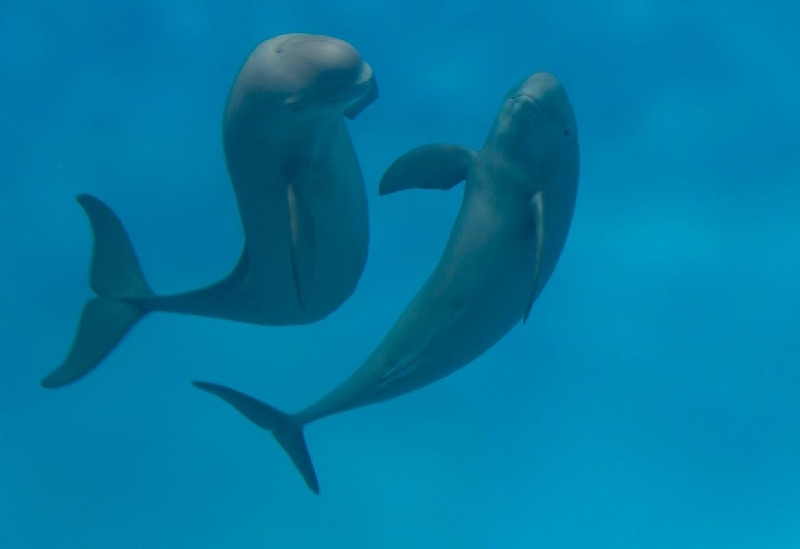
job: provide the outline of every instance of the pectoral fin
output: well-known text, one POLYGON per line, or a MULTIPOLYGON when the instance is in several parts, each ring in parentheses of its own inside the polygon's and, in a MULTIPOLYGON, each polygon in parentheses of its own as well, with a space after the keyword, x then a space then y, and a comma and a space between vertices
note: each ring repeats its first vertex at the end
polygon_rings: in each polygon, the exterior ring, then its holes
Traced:
POLYGON ((535 193, 531 201, 531 206, 534 217, 535 225, 535 258, 534 267, 528 300, 523 318, 523 324, 527 321, 535 298, 541 269, 544 238, 544 221, 543 202, 542 191, 535 193))
POLYGON ((379 186, 379 195, 385 195, 410 188, 448 190, 467 178, 469 168, 477 153, 470 149, 459 145, 447 144, 429 144, 412 149, 394 161, 384 173, 379 186))
POLYGON ((292 186, 288 186, 287 199, 290 218, 290 231, 291 239, 290 248, 292 272, 296 294, 301 308, 307 310, 313 287, 315 245, 313 217, 307 205, 300 196, 296 194, 292 186))

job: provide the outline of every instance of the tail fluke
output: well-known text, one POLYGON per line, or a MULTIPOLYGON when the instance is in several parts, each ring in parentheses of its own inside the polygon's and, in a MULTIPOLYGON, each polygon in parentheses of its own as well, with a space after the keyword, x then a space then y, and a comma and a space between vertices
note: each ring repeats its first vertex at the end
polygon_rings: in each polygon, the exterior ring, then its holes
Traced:
POLYGON ((87 194, 81 194, 75 198, 83 208, 89 218, 94 239, 90 277, 90 286, 97 295, 106 298, 131 299, 153 296, 153 292, 147 283, 141 269, 134 249, 126 230, 113 210, 98 198, 87 194))
POLYGON ((195 381, 191 383, 196 387, 217 396, 235 408, 252 422, 271 433, 292 461, 307 485, 315 494, 319 494, 320 488, 303 433, 303 424, 298 422, 294 417, 254 398, 233 389, 213 383, 195 381))
POLYGON ((90 220, 94 240, 89 281, 91 289, 99 296, 89 300, 84 307, 76 335, 69 353, 60 366, 41 381, 41 385, 46 388, 58 388, 74 382, 87 374, 108 355, 124 336, 148 311, 134 300, 155 296, 142 274, 138 259, 126 231, 117 216, 105 203, 86 193, 76 198, 90 220))
POLYGON ((59 388, 78 380, 87 374, 108 355, 129 330, 145 313, 141 308, 128 301, 102 298, 91 298, 85 305, 80 319, 77 332, 67 356, 58 368, 42 379, 41 384, 44 388, 59 388))

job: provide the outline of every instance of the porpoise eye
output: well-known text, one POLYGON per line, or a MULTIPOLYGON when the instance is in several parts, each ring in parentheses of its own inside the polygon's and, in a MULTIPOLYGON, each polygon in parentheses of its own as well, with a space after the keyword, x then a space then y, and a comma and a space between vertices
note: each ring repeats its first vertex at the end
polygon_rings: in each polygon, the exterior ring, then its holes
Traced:
POLYGON ((566 128, 563 132, 563 134, 566 138, 567 137, 570 135, 570 131, 567 129, 566 128))

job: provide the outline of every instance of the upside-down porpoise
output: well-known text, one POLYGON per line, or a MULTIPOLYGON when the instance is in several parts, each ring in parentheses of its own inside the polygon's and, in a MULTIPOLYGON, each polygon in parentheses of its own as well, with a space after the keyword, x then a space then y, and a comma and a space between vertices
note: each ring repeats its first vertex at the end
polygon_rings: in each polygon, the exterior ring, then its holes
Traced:
POLYGON ((147 283, 126 230, 114 212, 99 199, 84 193, 76 198, 90 219, 94 242, 89 285, 96 295, 85 304, 71 348, 61 365, 41 381, 42 386, 56 389, 80 379, 101 362, 145 314, 158 311, 204 316, 269 326, 306 324, 320 320, 336 310, 354 293, 367 261, 369 238, 368 206, 362 172, 344 118, 353 119, 379 96, 372 69, 349 43, 333 37, 305 34, 286 34, 261 42, 250 54, 233 83, 224 112, 222 137, 226 162, 238 205, 244 236, 244 250, 230 274, 207 287, 172 295, 156 295, 147 283))

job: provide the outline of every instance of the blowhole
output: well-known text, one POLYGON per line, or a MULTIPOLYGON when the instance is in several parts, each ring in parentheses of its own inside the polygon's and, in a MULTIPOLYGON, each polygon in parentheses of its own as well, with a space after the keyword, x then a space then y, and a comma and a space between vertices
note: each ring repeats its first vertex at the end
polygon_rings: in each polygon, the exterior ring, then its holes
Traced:
POLYGON ((565 129, 563 132, 563 134, 566 138, 567 137, 571 134, 570 133, 569 129, 565 129))

